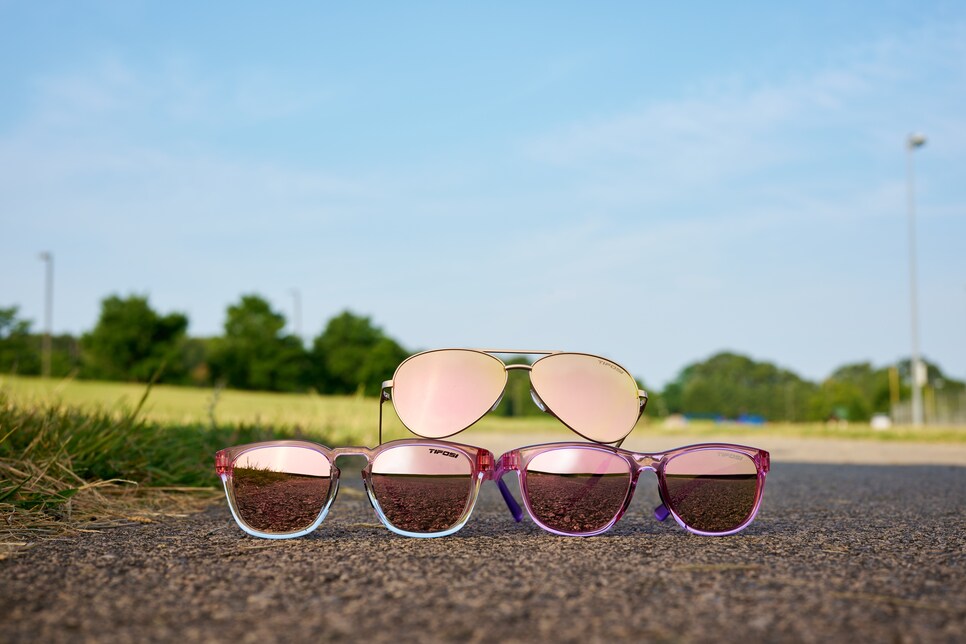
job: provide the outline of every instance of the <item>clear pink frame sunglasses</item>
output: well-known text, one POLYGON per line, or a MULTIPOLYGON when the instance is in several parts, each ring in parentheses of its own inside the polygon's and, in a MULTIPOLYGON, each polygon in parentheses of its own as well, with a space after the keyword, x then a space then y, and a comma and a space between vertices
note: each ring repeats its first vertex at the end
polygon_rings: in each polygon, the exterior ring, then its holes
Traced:
POLYGON ((396 534, 417 537, 445 536, 457 531, 466 523, 474 507, 482 481, 493 476, 494 456, 485 449, 448 442, 406 439, 389 442, 372 449, 364 447, 329 448, 309 441, 291 440, 260 442, 223 449, 216 453, 216 472, 222 481, 233 517, 241 529, 253 536, 265 538, 292 538, 311 533, 321 524, 338 492, 340 470, 335 463, 340 456, 362 456, 368 460, 362 476, 368 499, 382 523, 396 534))
POLYGON ((662 504, 655 509, 655 518, 663 522, 669 515, 688 532, 714 536, 734 534, 751 524, 758 511, 770 462, 768 451, 732 444, 698 444, 658 453, 642 453, 587 443, 554 443, 514 449, 495 460, 489 450, 437 440, 398 440, 374 448, 350 447, 332 449, 306 441, 276 441, 244 445, 221 450, 216 455, 216 470, 223 483, 233 517, 245 533, 264 538, 291 538, 309 534, 322 523, 337 493, 340 471, 335 462, 339 456, 364 456, 368 462, 362 474, 369 502, 384 525, 397 534, 415 537, 448 536, 463 527, 473 511, 483 480, 494 479, 516 522, 522 520, 523 510, 503 480, 507 473, 516 471, 526 511, 538 526, 558 535, 593 536, 609 530, 626 512, 642 471, 654 471, 662 504))
POLYGON ((627 369, 612 361, 592 354, 534 350, 474 349, 450 349, 424 351, 409 357, 398 366, 392 379, 383 382, 379 409, 379 439, 382 443, 383 403, 391 400, 401 423, 415 435, 435 439, 447 438, 473 425, 499 404, 505 391, 509 370, 529 371, 532 399, 539 408, 555 417, 577 434, 594 442, 620 444, 635 426, 645 409, 647 396, 627 369), (531 364, 506 364, 496 355, 537 355, 541 357, 531 364))

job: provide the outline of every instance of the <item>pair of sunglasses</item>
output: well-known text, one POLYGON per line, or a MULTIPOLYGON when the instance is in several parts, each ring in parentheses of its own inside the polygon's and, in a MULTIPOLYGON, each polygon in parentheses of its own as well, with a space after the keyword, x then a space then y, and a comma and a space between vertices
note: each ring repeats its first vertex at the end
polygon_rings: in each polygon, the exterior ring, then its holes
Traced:
POLYGON ((382 384, 379 418, 379 439, 382 444, 382 404, 390 399, 402 424, 414 434, 424 438, 439 439, 451 436, 471 426, 499 404, 505 390, 510 369, 529 371, 532 398, 540 409, 552 415, 577 434, 596 443, 619 443, 632 431, 643 412, 647 401, 647 393, 639 388, 635 379, 625 368, 607 359, 591 354, 541 351, 452 349, 441 349, 418 353, 404 360, 397 368, 392 378, 382 384), (542 355, 532 364, 506 364, 494 354, 542 355))
POLYGON ((523 510, 503 480, 505 474, 516 472, 526 511, 538 526, 557 535, 592 536, 609 530, 626 512, 642 471, 655 471, 662 504, 655 509, 655 518, 662 522, 670 515, 688 532, 703 535, 727 535, 740 531, 752 522, 760 506, 770 455, 761 449, 729 444, 697 444, 660 453, 640 453, 607 446, 582 443, 555 443, 525 447, 508 452, 497 460, 485 449, 443 441, 406 439, 389 442, 372 449, 361 447, 330 448, 307 441, 272 441, 227 448, 216 453, 216 473, 221 477, 234 521, 248 534, 264 538, 291 538, 306 535, 320 526, 337 494, 340 471, 335 462, 341 456, 363 456, 368 460, 362 475, 368 498, 381 522, 394 533, 414 537, 437 537, 451 534, 462 528, 470 517, 484 479, 495 480, 515 521, 522 521, 523 510))

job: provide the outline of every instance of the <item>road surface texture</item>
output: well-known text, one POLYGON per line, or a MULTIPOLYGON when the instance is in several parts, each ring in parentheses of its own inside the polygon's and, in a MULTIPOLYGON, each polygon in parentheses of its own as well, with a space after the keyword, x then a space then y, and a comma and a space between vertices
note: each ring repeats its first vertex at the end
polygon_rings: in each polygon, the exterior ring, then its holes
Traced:
MULTIPOLYGON (((470 524, 454 536, 435 539, 397 537, 380 525, 363 495, 355 461, 340 461, 344 484, 328 518, 314 535, 296 540, 270 541, 247 537, 234 524, 224 503, 189 518, 50 541, 0 563, 0 642, 86 642, 465 641, 489 644, 520 641, 731 641, 966 642, 966 466, 916 463, 917 445, 902 444, 875 458, 840 456, 844 463, 807 463, 808 454, 826 449, 813 441, 802 447, 771 445, 776 455, 758 520, 742 534, 720 538, 692 537, 672 522, 657 523, 650 512, 658 502, 654 475, 643 476, 630 511, 609 534, 592 538, 558 537, 540 530, 528 520, 514 524, 494 485, 488 482, 470 524)), ((961 462, 963 447, 951 446, 938 461, 961 462)))

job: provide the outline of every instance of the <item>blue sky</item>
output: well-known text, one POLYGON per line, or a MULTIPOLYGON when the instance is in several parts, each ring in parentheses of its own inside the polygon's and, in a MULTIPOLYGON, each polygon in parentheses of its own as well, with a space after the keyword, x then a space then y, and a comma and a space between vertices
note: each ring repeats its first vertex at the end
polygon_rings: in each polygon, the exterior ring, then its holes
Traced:
POLYGON ((56 256, 54 330, 78 333, 94 326, 103 296, 147 293, 156 310, 186 312, 194 335, 219 334, 227 307, 244 293, 259 292, 292 319, 294 288, 302 295, 302 333, 308 340, 345 307, 368 316, 409 349, 460 346, 547 348, 595 352, 616 359, 652 386, 662 386, 687 364, 726 349, 765 359, 817 380, 849 361, 888 363, 910 353, 905 136, 921 130, 930 141, 915 153, 921 330, 923 352, 954 377, 966 378, 966 12, 960 2, 690 4, 677 8, 660 3, 493 3, 472 7, 449 3, 287 3, 265 8, 254 3, 0 2, 0 306, 15 305, 40 328, 43 318, 43 249, 56 256))

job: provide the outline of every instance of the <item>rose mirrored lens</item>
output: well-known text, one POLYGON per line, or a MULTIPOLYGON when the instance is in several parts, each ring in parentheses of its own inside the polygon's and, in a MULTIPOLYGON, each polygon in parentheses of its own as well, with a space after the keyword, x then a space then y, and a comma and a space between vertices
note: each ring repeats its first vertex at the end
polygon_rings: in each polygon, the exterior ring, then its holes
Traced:
POLYGON ((758 493, 758 478, 756 465, 750 457, 740 452, 724 449, 702 449, 681 454, 669 460, 664 467, 664 479, 668 496, 666 500, 671 509, 691 528, 705 532, 727 532, 738 528, 750 518, 754 510, 758 493))
POLYGON ((628 494, 631 481, 630 465, 624 459, 604 449, 580 448, 560 448, 538 454, 528 464, 525 471, 525 491, 531 511, 543 525, 553 530, 569 534, 586 534, 604 529, 620 514, 628 494))
POLYGON ((640 401, 637 385, 633 377, 621 367, 602 358, 581 354, 553 354, 537 361, 532 365, 531 382, 536 392, 553 413, 562 421, 584 437, 597 442, 609 443, 622 439, 633 429, 640 414, 640 401))
POLYGON ((439 350, 413 356, 400 365, 393 378, 392 401, 396 412, 403 424, 415 434, 428 438, 444 438, 465 429, 484 416, 498 400, 506 383, 507 375, 504 365, 496 358, 484 353, 466 350, 439 350))
POLYGON ((232 473, 232 490, 237 513, 244 522, 256 531, 281 534, 298 532, 311 526, 320 515, 328 499, 331 480, 331 464, 323 454, 307 448, 286 446, 258 448, 245 452, 235 461, 232 473))
POLYGON ((438 445, 399 446, 380 453, 373 462, 370 481, 372 492, 386 520, 397 529, 415 533, 429 533, 442 532, 459 524, 464 515, 475 489, 470 458, 464 453, 442 444, 438 445))

